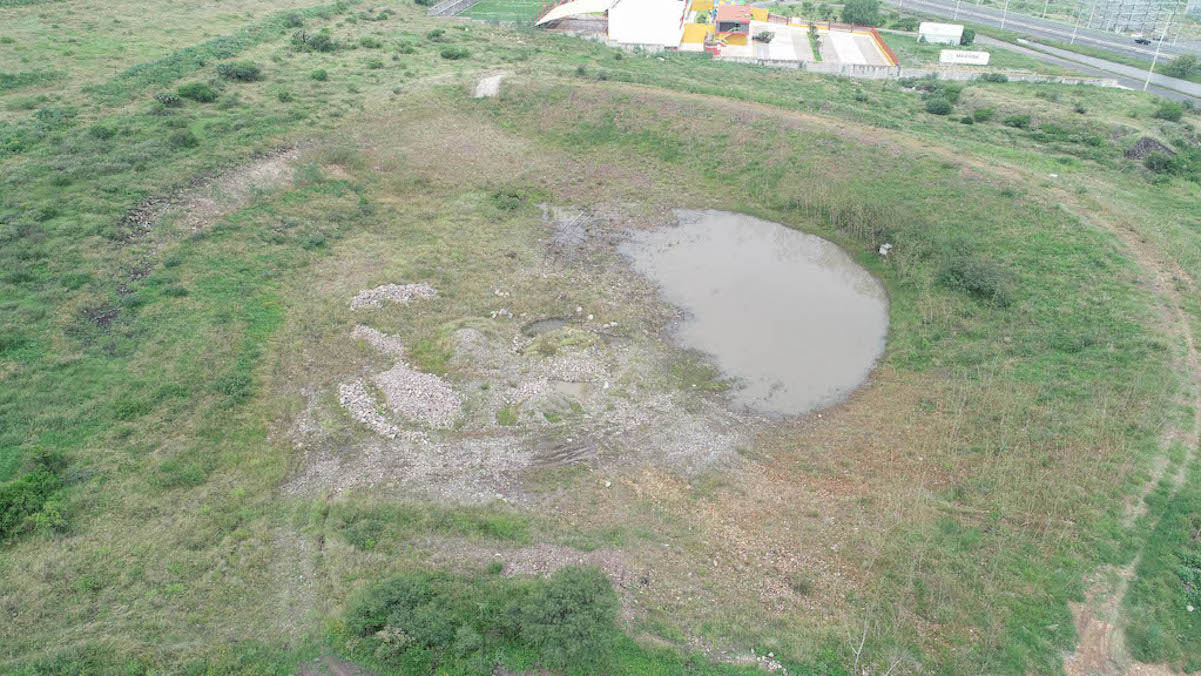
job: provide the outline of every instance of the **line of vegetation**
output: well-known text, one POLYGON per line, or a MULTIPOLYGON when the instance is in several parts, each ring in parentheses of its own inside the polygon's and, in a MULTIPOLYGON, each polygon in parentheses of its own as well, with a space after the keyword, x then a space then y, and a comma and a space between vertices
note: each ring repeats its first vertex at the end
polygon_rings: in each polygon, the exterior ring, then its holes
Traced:
POLYGON ((61 71, 51 70, 47 71, 32 71, 12 73, 0 71, 0 93, 8 92, 46 84, 65 77, 65 72, 61 71))
POLYGON ((565 567, 546 578, 500 578, 504 565, 497 561, 484 576, 467 577, 438 572, 398 574, 364 587, 349 600, 341 643, 344 651, 360 663, 390 673, 488 674, 498 670, 537 673, 549 670, 564 674, 631 673, 665 673, 754 674, 759 669, 715 664, 696 656, 687 657, 672 649, 646 649, 621 632, 617 620, 619 602, 606 574, 593 567, 565 567))
POLYGON ((136 64, 104 83, 84 88, 102 103, 113 105, 131 100, 149 88, 167 86, 202 69, 212 62, 232 58, 259 44, 277 38, 294 30, 307 19, 328 19, 347 10, 350 6, 348 0, 341 0, 335 4, 278 12, 248 26, 233 34, 215 38, 199 45, 183 48, 159 60, 136 64))

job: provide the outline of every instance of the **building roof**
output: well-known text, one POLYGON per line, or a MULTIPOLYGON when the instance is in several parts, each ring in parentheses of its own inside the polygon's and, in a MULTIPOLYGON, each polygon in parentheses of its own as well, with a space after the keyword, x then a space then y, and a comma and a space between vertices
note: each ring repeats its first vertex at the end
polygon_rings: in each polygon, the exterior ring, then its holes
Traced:
POLYGON ((731 22, 748 23, 752 20, 751 7, 743 5, 722 5, 717 8, 716 22, 731 22))
POLYGON ((919 35, 927 35, 952 37, 958 40, 962 35, 964 29, 964 25, 954 24, 948 24, 932 22, 921 22, 919 29, 919 35))

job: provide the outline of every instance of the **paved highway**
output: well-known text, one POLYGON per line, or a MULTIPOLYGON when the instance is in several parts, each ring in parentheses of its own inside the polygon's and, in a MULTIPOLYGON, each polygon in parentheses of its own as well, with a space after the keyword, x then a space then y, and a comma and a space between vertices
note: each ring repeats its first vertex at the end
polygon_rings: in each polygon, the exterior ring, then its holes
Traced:
MULTIPOLYGON (((1001 27, 1004 10, 976 5, 972 0, 883 0, 888 4, 901 8, 923 12, 950 19, 958 15, 958 20, 986 26, 1001 27)), ((1150 60, 1154 54, 1155 45, 1147 46, 1136 45, 1131 38, 1117 34, 1080 27, 1076 35, 1076 44, 1107 50, 1126 55, 1150 60)), ((1073 25, 1010 12, 1004 18, 1004 28, 1033 37, 1068 42, 1072 39, 1073 25)), ((1178 45, 1163 44, 1160 60, 1184 53, 1199 53, 1195 42, 1181 41, 1178 45)))
MULTIPOLYGON (((983 36, 978 36, 976 42, 990 47, 1006 49, 1020 53, 1091 76, 1116 79, 1121 86, 1131 89, 1141 90, 1146 76, 1146 72, 1132 67, 1045 46, 1037 44, 1026 46, 1015 45, 983 36)), ((1154 74, 1148 91, 1154 94, 1183 101, 1190 100, 1196 103, 1201 103, 1201 85, 1191 82, 1154 74)))

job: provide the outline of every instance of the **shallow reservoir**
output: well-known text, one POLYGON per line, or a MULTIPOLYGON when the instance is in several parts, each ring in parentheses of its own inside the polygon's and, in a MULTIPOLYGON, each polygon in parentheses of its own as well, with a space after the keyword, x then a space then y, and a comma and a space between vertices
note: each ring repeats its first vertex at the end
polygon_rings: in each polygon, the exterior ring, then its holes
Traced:
POLYGON ((887 296, 880 283, 836 245, 824 239, 745 215, 716 211, 678 211, 676 224, 633 234, 620 251, 631 260, 633 268, 657 284, 664 300, 684 310, 687 317, 672 330, 677 344, 709 354, 724 374, 737 381, 732 393, 733 402, 757 411, 791 414, 802 413, 835 403, 863 383, 883 350, 888 326, 887 296))

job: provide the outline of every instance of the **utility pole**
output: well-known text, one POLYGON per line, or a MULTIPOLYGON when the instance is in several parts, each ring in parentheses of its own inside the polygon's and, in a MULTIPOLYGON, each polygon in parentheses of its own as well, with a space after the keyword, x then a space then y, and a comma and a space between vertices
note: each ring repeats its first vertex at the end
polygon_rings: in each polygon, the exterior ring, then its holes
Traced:
POLYGON ((1048 12, 1050 0, 1046 0, 1044 7, 1044 10, 1041 16, 1045 19, 1048 12))
POLYGON ((1144 84, 1143 91, 1147 91, 1153 72, 1155 66, 1159 57, 1163 41, 1166 37, 1168 29, 1175 14, 1170 15, 1159 40, 1157 43, 1156 50, 1151 64, 1148 70, 1147 76, 1144 84))
POLYGON ((1007 16, 1007 11, 1009 0, 1006 0, 1003 10, 1002 20, 1000 25, 1000 29, 1004 30, 1006 22, 1007 16))
POLYGON ((1077 5, 1076 19, 1071 40, 1069 44, 1074 44, 1079 26, 1080 18, 1082 11, 1082 7, 1079 5, 1077 5))
POLYGON ((953 20, 957 20, 957 18, 960 6, 961 0, 957 0, 954 13, 953 20))

